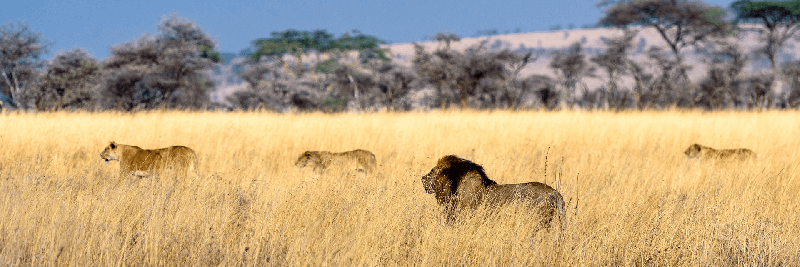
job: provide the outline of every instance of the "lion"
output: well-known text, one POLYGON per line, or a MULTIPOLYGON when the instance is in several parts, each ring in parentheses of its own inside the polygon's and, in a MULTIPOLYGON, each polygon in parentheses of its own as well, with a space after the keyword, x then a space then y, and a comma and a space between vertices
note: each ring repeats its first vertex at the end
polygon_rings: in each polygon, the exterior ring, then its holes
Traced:
POLYGON ((460 158, 454 155, 449 155, 441 158, 430 172, 422 177, 422 183, 426 193, 434 195, 438 203, 445 207, 445 214, 450 222, 454 220, 457 213, 464 209, 475 209, 481 205, 491 208, 495 208, 515 202, 527 206, 541 215, 541 224, 548 228, 554 221, 560 221, 562 230, 566 227, 565 206, 562 195, 555 189, 545 184, 537 182, 531 182, 519 184, 498 184, 487 177, 482 166, 465 159, 460 158))
POLYGON ((107 163, 111 161, 118 161, 120 165, 120 177, 125 177, 132 174, 139 177, 149 176, 158 173, 162 173, 166 171, 174 171, 174 174, 183 175, 187 175, 195 169, 197 164, 197 155, 192 149, 184 146, 173 146, 165 148, 155 149, 143 149, 139 147, 130 145, 118 144, 112 141, 99 156, 107 163))
POLYGON ((704 160, 721 160, 725 161, 736 160, 742 161, 746 160, 755 159, 756 155, 752 150, 744 148, 736 149, 721 149, 719 150, 709 147, 694 143, 686 149, 684 153, 690 159, 698 158, 704 160))
POLYGON ((314 171, 322 173, 331 166, 338 166, 355 165, 357 170, 367 173, 371 173, 376 169, 377 163, 375 155, 367 150, 358 149, 356 150, 338 153, 334 153, 326 151, 306 151, 299 156, 295 164, 299 168, 312 167, 314 171))

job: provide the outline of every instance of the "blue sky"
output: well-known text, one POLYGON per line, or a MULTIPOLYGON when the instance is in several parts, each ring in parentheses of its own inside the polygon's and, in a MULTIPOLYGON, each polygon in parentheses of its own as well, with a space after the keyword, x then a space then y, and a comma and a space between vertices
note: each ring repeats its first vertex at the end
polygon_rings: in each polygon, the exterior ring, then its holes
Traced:
MULTIPOLYGON (((239 52, 248 47, 252 40, 263 37, 268 37, 271 32, 289 29, 307 30, 324 29, 336 35, 355 29, 393 43, 403 43, 426 40, 437 32, 453 32, 463 37, 473 37, 477 31, 495 29, 501 32, 519 30, 523 32, 545 31, 558 24, 565 28, 571 24, 576 27, 597 22, 603 11, 594 6, 597 1, 568 0, 550 1, 488 1, 466 0, 429 1, 423 0, 399 1, 362 0, 316 1, 301 0, 295 1, 191 1, 151 0, 135 1, 95 0, 73 1, 10 0, 0 4, 0 23, 25 21, 35 31, 43 34, 45 38, 53 43, 46 58, 50 58, 54 53, 79 48, 86 49, 92 56, 102 59, 108 56, 108 48, 113 45, 130 41, 145 34, 155 34, 161 19, 173 14, 196 23, 216 40, 218 50, 224 52, 239 52)), ((733 1, 710 0, 705 3, 727 7, 733 1)))

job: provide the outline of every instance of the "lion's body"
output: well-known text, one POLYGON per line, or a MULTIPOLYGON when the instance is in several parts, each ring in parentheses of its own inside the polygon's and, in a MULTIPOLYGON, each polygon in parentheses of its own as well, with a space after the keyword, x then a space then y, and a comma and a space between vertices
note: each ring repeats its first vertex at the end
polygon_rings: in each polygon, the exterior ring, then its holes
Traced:
POLYGON ((197 160, 196 153, 190 148, 183 146, 175 146, 157 149, 142 149, 141 147, 112 143, 101 153, 101 158, 108 162, 114 160, 119 161, 120 171, 120 175, 124 177, 131 174, 138 176, 148 176, 157 173, 162 173, 166 171, 171 171, 177 175, 187 175, 196 168, 197 160))
POLYGON ((422 178, 423 185, 427 193, 434 194, 439 204, 445 207, 448 219, 454 219, 457 213, 464 209, 475 209, 482 205, 488 208, 494 208, 513 203, 526 206, 540 215, 541 223, 550 226, 553 220, 560 222, 562 230, 566 224, 565 216, 566 212, 563 198, 559 192, 546 184, 535 182, 516 184, 498 184, 487 177, 482 167, 470 161, 451 155, 441 158, 430 172, 422 178))
POLYGON ((743 148, 739 149, 719 149, 719 150, 709 147, 697 144, 693 144, 683 152, 690 158, 698 158, 702 160, 719 160, 724 161, 737 160, 741 161, 748 160, 756 158, 756 155, 752 150, 743 148))
POLYGON ((322 172, 332 166, 339 166, 343 168, 346 168, 351 166, 366 173, 370 173, 376 169, 377 161, 374 154, 366 150, 357 149, 356 150, 338 153, 334 153, 326 151, 307 151, 300 155, 296 161, 295 165, 300 168, 310 167, 319 172, 322 172))

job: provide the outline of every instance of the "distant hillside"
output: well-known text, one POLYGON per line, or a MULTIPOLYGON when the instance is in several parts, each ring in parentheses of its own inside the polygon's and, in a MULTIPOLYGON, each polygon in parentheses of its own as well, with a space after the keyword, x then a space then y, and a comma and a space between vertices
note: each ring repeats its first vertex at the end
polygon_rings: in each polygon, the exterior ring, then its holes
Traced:
MULTIPOLYGON (((622 31, 617 29, 600 28, 580 29, 496 35, 485 37, 464 38, 459 42, 451 44, 451 48, 461 50, 488 39, 491 48, 498 49, 508 48, 513 50, 530 51, 539 56, 538 60, 524 69, 522 74, 540 74, 553 75, 553 70, 548 67, 552 57, 552 52, 565 49, 570 45, 576 42, 581 42, 587 55, 596 55, 604 50, 603 39, 622 35, 622 31)), ((750 33, 735 40, 747 52, 751 61, 745 72, 757 73, 770 67, 768 59, 756 55, 755 51, 761 44, 756 34, 750 33)), ((649 47, 654 45, 666 48, 666 44, 658 33, 653 28, 647 28, 639 31, 635 39, 636 47, 633 53, 633 59, 642 62, 646 62, 646 52, 649 47)), ((391 44, 384 46, 392 51, 394 61, 400 63, 409 64, 414 52, 413 44, 391 44)), ((686 54, 687 63, 693 65, 692 78, 699 78, 705 75, 705 67, 702 61, 702 55, 695 53, 692 48, 687 48, 682 52, 686 54)), ((797 60, 800 53, 797 40, 790 40, 780 53, 779 57, 782 63, 797 60)), ((418 43, 431 51, 440 45, 433 41, 418 43)))
MULTIPOLYGON (((461 50, 488 39, 490 49, 502 49, 506 48, 519 51, 531 51, 538 56, 537 60, 526 67, 519 75, 540 74, 554 76, 554 71, 547 66, 552 59, 553 52, 563 50, 575 42, 582 43, 585 53, 590 56, 595 55, 603 51, 603 39, 622 35, 622 31, 617 29, 601 28, 578 29, 541 32, 502 34, 490 36, 461 38, 463 40, 451 44, 452 49, 461 50)), ((225 64, 214 70, 211 76, 217 83, 218 90, 211 95, 215 101, 223 101, 226 95, 244 86, 244 82, 234 75, 242 70, 235 67, 245 59, 233 53, 223 53, 225 64)), ((755 33, 749 33, 734 39, 747 53, 750 60, 745 72, 752 74, 762 73, 769 68, 769 61, 764 57, 756 55, 755 50, 762 44, 755 33)), ((648 28, 640 30, 635 39, 636 47, 633 52, 633 59, 641 63, 648 63, 645 52, 653 45, 666 48, 666 44, 654 29, 648 28)), ((414 44, 408 43, 390 44, 382 46, 389 49, 393 62, 409 66, 414 55, 414 44)), ((690 76, 695 82, 706 75, 706 69, 702 55, 696 52, 691 47, 683 50, 687 63, 693 66, 690 76)), ((787 42, 779 56, 781 63, 800 59, 800 42, 794 39, 787 42)), ((435 49, 441 44, 432 41, 418 43, 430 51, 435 49)), ((601 80, 593 79, 585 80, 590 88, 595 88, 601 84, 601 80)), ((755 26, 745 26, 751 28, 755 26)))

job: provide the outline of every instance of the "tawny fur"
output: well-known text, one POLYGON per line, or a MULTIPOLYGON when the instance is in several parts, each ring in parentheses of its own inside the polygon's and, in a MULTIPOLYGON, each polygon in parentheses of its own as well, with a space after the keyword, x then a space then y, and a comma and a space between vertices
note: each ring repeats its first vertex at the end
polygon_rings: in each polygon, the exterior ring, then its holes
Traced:
POLYGON ((377 168, 377 161, 375 155, 367 150, 358 149, 356 150, 338 153, 334 153, 326 151, 307 151, 301 154, 295 163, 296 166, 300 168, 310 167, 318 172, 322 172, 332 166, 336 166, 345 167, 354 165, 357 169, 366 173, 371 173, 377 168))
POLYGON ((756 154, 752 150, 744 148, 736 149, 716 149, 698 144, 693 144, 685 150, 684 154, 686 154, 688 158, 698 158, 702 160, 737 160, 741 161, 748 160, 756 158, 756 154))
POLYGON ((548 227, 553 223, 559 223, 562 230, 566 227, 565 206, 563 198, 558 191, 543 183, 533 182, 518 184, 499 184, 488 178, 480 165, 453 155, 449 155, 439 159, 435 167, 427 174, 422 177, 423 186, 427 194, 433 194, 440 205, 444 206, 446 214, 449 220, 454 220, 458 212, 464 209, 477 209, 481 204, 489 208, 494 208, 513 203, 521 204, 534 210, 540 215, 542 220, 540 223, 548 227))
POLYGON ((115 160, 119 162, 120 170, 120 176, 124 177, 132 174, 138 176, 148 176, 157 173, 162 173, 165 171, 171 171, 175 174, 180 175, 187 175, 196 168, 197 160, 196 153, 190 148, 183 146, 173 146, 165 148, 155 149, 143 149, 139 147, 115 143, 111 142, 100 155, 103 160, 107 163, 115 160))

